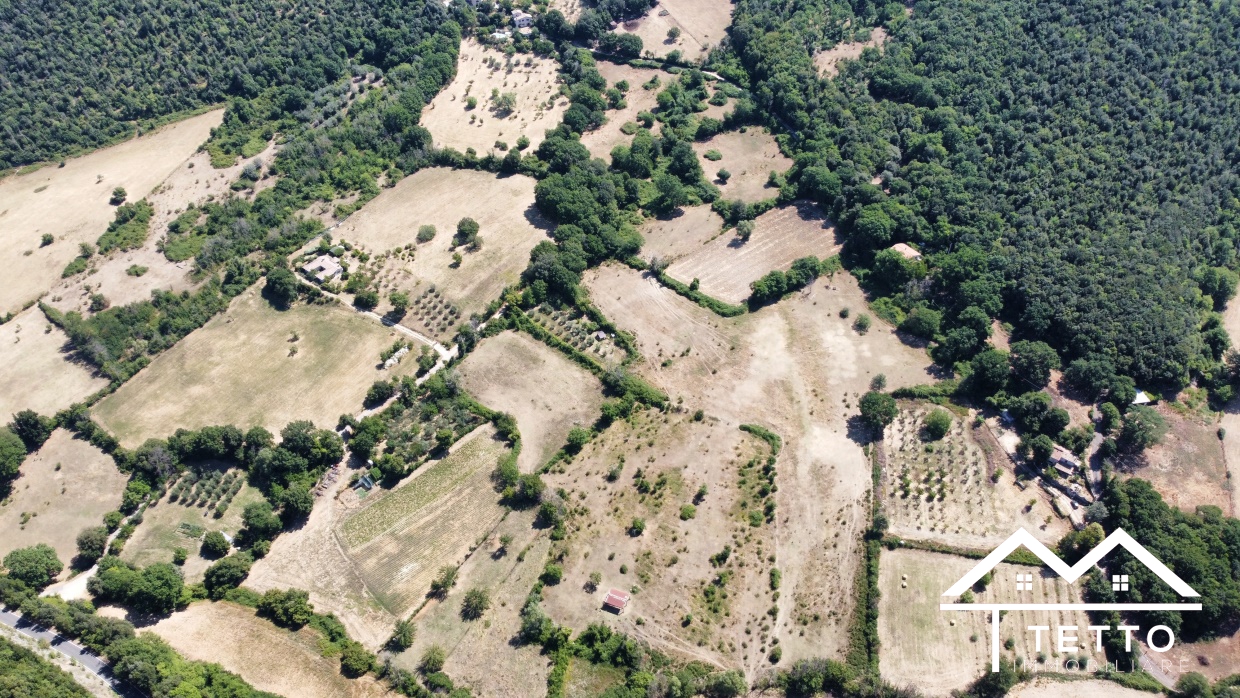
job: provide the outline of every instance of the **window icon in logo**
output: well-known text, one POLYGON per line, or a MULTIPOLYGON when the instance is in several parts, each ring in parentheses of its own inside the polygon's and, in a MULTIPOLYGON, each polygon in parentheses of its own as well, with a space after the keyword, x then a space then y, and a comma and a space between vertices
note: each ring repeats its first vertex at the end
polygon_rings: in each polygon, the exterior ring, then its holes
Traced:
POLYGON ((1112 575, 1112 591, 1129 591, 1129 575, 1112 575))
POLYGON ((1016 574, 1016 591, 1032 591, 1033 583, 1033 574, 1016 574))

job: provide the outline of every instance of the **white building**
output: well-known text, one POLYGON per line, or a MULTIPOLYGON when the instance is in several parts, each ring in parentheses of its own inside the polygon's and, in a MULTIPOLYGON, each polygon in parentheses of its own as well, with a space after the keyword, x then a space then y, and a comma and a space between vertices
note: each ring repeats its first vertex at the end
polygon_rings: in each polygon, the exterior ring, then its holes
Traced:
POLYGON ((514 26, 519 29, 526 28, 532 26, 533 16, 519 9, 513 9, 512 15, 514 26))

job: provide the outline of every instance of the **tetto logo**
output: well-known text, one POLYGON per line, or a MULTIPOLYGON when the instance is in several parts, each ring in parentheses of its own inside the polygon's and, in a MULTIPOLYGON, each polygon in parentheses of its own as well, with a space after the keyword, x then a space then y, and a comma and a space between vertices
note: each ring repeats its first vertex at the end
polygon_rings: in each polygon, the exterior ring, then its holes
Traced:
MULTIPOLYGON (((1056 574, 1071 585, 1089 571, 1105 556, 1118 547, 1122 547, 1182 597, 1197 599, 1200 595, 1122 529, 1117 529, 1074 565, 1070 566, 1022 527, 1013 534, 945 592, 943 597, 959 597, 967 591, 1019 547, 1025 547, 1056 574)), ((992 673, 999 670, 999 625, 1001 612, 1031 610, 1061 611, 1066 610, 1111 611, 1201 610, 1201 603, 1022 603, 957 603, 940 603, 940 611, 990 611, 991 618, 992 673)), ((1170 629, 1160 625, 1150 629, 1145 639, 1152 650, 1164 653, 1174 644, 1174 637, 1170 629), (1166 644, 1156 644, 1155 636, 1164 631, 1167 636, 1166 644)), ((1131 649, 1132 632, 1140 629, 1135 626, 1090 626, 1095 635, 1097 645, 1101 645, 1103 631, 1123 631, 1127 645, 1131 649)), ((1033 574, 1017 573, 1012 580, 996 580, 992 583, 1013 583, 1018 593, 1033 592, 1033 574)), ((1075 625, 1057 629, 1059 651, 1075 651, 1076 637, 1065 632, 1070 629, 1075 633, 1075 625)), ((1122 595, 1129 589, 1128 575, 1112 575, 1111 590, 1122 595)), ((1030 626, 1030 630, 1035 631, 1039 650, 1043 631, 1050 629, 1046 626, 1030 626)))

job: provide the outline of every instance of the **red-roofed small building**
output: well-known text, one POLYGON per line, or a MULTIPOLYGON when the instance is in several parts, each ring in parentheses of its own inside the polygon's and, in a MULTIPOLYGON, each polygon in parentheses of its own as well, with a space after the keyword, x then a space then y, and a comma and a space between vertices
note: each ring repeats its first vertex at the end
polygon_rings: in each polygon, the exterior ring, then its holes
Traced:
POLYGON ((623 612, 631 598, 630 595, 620 590, 613 588, 607 594, 604 601, 604 607, 618 614, 623 612))

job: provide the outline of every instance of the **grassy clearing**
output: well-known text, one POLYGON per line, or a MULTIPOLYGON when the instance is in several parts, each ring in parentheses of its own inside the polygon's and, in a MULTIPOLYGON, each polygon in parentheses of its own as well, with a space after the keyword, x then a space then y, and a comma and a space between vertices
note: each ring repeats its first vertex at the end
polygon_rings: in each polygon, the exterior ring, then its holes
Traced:
POLYGON ((154 360, 149 366, 93 409, 95 417, 126 446, 136 446, 147 438, 164 437, 180 427, 191 429, 214 424, 234 424, 243 429, 259 424, 276 433, 291 420, 309 419, 321 426, 333 426, 341 413, 356 411, 373 381, 416 371, 416 362, 406 361, 390 371, 380 370, 379 353, 393 342, 398 333, 343 306, 298 305, 287 311, 274 310, 255 287, 234 300, 228 311, 218 316, 154 360))
POLYGON ((58 557, 66 564, 76 555, 76 537, 82 529, 101 525, 104 514, 119 507, 127 476, 117 470, 113 460, 85 441, 73 438, 70 432, 58 428, 39 451, 28 456, 20 468, 21 476, 13 485, 13 494, 0 505, 0 557, 17 548, 44 542, 56 549, 58 557))
POLYGON ((30 308, 0 327, 0 415, 6 419, 12 414, 25 409, 32 409, 45 415, 49 415, 85 398, 106 386, 109 381, 96 375, 85 365, 72 362, 62 349, 68 342, 67 334, 49 322, 37 308, 30 308))

